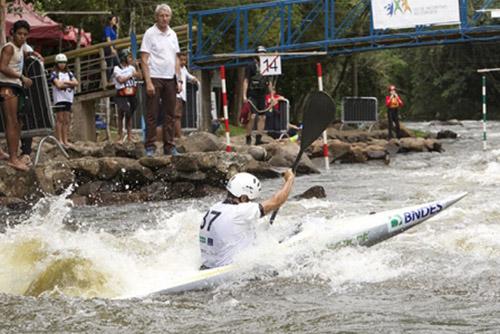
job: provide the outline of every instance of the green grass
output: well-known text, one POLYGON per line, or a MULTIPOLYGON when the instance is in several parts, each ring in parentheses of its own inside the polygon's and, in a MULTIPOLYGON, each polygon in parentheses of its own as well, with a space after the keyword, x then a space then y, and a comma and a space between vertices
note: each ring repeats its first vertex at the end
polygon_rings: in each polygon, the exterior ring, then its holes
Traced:
MULTIPOLYGON (((230 136, 238 136, 245 135, 246 131, 244 127, 238 126, 237 126, 230 124, 230 136)), ((218 129, 217 134, 219 136, 223 136, 225 132, 225 128, 224 123, 222 123, 220 128, 218 129)))
POLYGON ((415 135, 415 137, 420 138, 427 138, 429 134, 429 133, 424 131, 412 129, 411 130, 415 135))

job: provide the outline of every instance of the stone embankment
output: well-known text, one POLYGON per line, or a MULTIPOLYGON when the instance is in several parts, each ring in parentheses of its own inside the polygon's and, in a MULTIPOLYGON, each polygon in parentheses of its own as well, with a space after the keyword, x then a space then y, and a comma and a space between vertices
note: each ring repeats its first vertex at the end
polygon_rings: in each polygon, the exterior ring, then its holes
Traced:
MULTIPOLYGON (((243 138, 236 138, 232 153, 227 153, 222 139, 209 133, 199 132, 185 137, 178 142, 178 148, 183 154, 175 157, 159 155, 152 157, 145 157, 143 143, 118 144, 85 142, 77 142, 68 151, 70 158, 66 159, 55 146, 45 143, 39 164, 28 172, 17 172, 0 161, 0 206, 24 210, 43 196, 60 194, 72 186, 70 198, 78 205, 111 204, 119 204, 132 202, 170 200, 180 198, 194 198, 206 196, 222 190, 227 179, 238 172, 245 171, 253 173, 262 178, 280 177, 280 172, 275 168, 291 166, 299 150, 299 145, 289 141, 273 141, 261 146, 243 146, 243 138)), ((357 163, 380 159, 389 164, 390 157, 397 153, 414 152, 443 151, 439 140, 410 137, 386 141, 386 131, 340 131, 332 128, 328 130, 328 146, 332 162, 357 163)), ((320 172, 311 159, 321 156, 323 151, 322 141, 318 140, 307 150, 298 167, 298 174, 307 174, 320 172)))

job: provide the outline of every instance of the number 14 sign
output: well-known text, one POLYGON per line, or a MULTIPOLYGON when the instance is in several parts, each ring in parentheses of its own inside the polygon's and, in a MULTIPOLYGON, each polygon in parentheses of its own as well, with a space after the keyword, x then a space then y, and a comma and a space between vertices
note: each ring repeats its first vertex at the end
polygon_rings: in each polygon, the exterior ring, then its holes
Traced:
POLYGON ((260 59, 260 71, 263 76, 268 76, 281 75, 281 57, 279 56, 261 56, 260 59))

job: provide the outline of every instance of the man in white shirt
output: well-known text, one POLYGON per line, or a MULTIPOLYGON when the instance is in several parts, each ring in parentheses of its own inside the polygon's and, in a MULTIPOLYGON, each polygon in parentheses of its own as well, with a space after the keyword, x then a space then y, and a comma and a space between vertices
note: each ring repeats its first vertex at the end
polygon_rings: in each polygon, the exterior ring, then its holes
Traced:
POLYGON ((181 122, 184 111, 186 107, 187 95, 187 82, 193 83, 198 85, 199 81, 195 76, 189 73, 186 66, 187 64, 187 54, 184 52, 179 53, 179 58, 181 70, 182 91, 177 94, 175 114, 175 137, 179 139, 182 135, 182 131, 181 122))
POLYGON ((211 207, 206 214, 200 227, 199 239, 202 259, 201 269, 208 269, 226 265, 231 263, 235 255, 252 244, 255 238, 255 226, 258 219, 273 211, 277 210, 287 199, 292 188, 295 176, 289 169, 284 175, 285 183, 282 188, 271 197, 261 203, 253 202, 259 195, 261 187, 260 182, 256 177, 248 173, 238 173, 230 179, 226 187, 228 191, 227 198, 211 207))
POLYGON ((174 124, 176 93, 180 92, 182 88, 179 60, 177 55, 180 51, 177 35, 169 26, 172 15, 172 10, 167 4, 161 4, 156 7, 155 14, 156 23, 145 32, 141 46, 141 57, 142 67, 147 93, 146 136, 145 148, 147 156, 153 156, 156 149, 155 145, 157 120, 159 113, 163 113, 163 145, 164 154, 169 155, 178 155, 174 142, 174 136, 175 132, 174 124))

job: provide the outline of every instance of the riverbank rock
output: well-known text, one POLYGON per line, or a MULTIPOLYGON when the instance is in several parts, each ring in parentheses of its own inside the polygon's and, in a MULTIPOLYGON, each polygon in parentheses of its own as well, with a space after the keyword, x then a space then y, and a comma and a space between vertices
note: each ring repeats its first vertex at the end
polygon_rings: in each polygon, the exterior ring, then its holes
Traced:
POLYGON ((455 139, 458 137, 457 133, 454 132, 450 130, 441 130, 437 133, 436 138, 439 139, 455 139))
MULTIPOLYGON (((291 168, 296 159, 299 152, 300 148, 296 143, 288 142, 275 142, 264 145, 267 151, 271 157, 269 161, 268 160, 269 165, 276 167, 289 167, 291 168)), ((306 154, 303 154, 299 162, 297 169, 297 174, 303 174, 320 173, 318 169, 314 165, 310 159, 306 154)))
POLYGON ((318 198, 318 199, 322 198, 326 198, 326 192, 323 186, 313 186, 301 194, 298 195, 293 198, 298 199, 307 199, 318 198))
POLYGON ((439 120, 431 121, 429 124, 429 125, 434 126, 462 126, 463 128, 463 123, 460 121, 456 119, 452 119, 444 121, 439 120))
MULTIPOLYGON (((41 149, 41 158, 38 165, 27 172, 18 172, 0 161, 0 206, 14 206, 23 207, 48 194, 60 194, 67 191, 78 205, 103 205, 141 201, 150 201, 207 196, 224 190, 226 181, 238 172, 250 172, 261 178, 279 178, 284 169, 292 167, 300 148, 298 144, 288 140, 272 141, 267 137, 268 144, 257 146, 244 145, 244 135, 234 138, 233 152, 226 152, 225 138, 205 132, 196 132, 179 139, 177 148, 185 154, 178 156, 162 156, 162 144, 158 142, 156 154, 152 157, 145 157, 143 143, 107 143, 77 142, 68 149, 68 160, 54 143, 45 143, 41 149)), ((382 160, 388 164, 388 157, 397 153, 415 152, 442 151, 442 147, 438 140, 410 137, 387 141, 387 130, 376 130, 372 131, 352 130, 341 131, 333 127, 327 130, 329 155, 332 162, 361 163, 371 160, 382 160)), ((304 152, 297 169, 298 174, 320 173, 310 159, 323 157, 323 143, 319 138, 304 152)))
POLYGON ((177 142, 177 147, 179 151, 183 153, 190 152, 210 152, 224 150, 225 146, 217 136, 211 133, 205 132, 194 132, 187 136, 180 138, 177 142))

